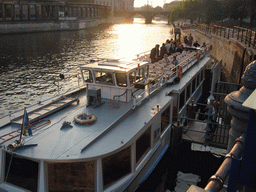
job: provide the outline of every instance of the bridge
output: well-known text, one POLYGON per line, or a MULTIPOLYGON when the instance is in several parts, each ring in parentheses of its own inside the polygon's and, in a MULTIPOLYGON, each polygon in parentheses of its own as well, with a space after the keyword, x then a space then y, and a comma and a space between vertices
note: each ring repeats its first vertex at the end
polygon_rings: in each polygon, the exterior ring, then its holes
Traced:
POLYGON ((161 15, 165 16, 168 20, 168 24, 170 24, 169 20, 171 12, 169 11, 164 11, 148 10, 149 11, 145 10, 136 10, 128 12, 127 11, 127 15, 130 19, 131 18, 136 14, 139 14, 143 16, 145 19, 145 24, 148 24, 152 23, 152 19, 157 15, 161 15))

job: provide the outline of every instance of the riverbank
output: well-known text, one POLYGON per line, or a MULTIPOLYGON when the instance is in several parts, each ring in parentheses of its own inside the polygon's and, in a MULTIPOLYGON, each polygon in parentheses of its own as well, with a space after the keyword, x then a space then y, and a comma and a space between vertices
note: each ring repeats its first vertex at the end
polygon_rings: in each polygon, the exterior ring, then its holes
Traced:
POLYGON ((43 32, 54 31, 59 31, 78 30, 93 27, 95 27, 104 24, 115 24, 122 23, 126 22, 126 19, 122 17, 117 17, 98 19, 90 19, 78 20, 74 17, 69 17, 65 18, 61 19, 63 20, 49 21, 31 21, 13 22, 9 22, 1 23, 0 26, 0 35, 19 33, 43 32))

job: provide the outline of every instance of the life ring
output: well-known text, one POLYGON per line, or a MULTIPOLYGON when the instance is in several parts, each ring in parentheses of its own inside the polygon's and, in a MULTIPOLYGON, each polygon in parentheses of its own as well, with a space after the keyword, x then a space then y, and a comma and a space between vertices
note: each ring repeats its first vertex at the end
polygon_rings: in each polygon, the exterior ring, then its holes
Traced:
POLYGON ((178 69, 178 77, 181 78, 182 74, 182 66, 179 66, 178 69))
POLYGON ((83 114, 79 114, 74 117, 74 121, 79 124, 90 124, 95 122, 96 120, 97 119, 95 115, 91 114, 81 113, 83 114))
POLYGON ((198 61, 200 61, 200 53, 198 53, 197 58, 198 61))

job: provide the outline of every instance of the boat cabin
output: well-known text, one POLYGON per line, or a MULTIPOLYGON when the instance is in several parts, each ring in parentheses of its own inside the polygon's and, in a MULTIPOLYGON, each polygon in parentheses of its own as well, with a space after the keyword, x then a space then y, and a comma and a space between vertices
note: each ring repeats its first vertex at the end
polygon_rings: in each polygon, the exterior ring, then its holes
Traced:
POLYGON ((124 61, 117 59, 103 59, 98 61, 84 65, 80 66, 80 68, 83 80, 87 85, 89 103, 93 103, 92 95, 97 95, 102 98, 107 99, 114 100, 116 99, 120 101, 127 102, 132 101, 133 91, 137 88, 145 88, 145 82, 147 81, 149 74, 149 63, 141 61, 134 61, 130 62, 124 61))

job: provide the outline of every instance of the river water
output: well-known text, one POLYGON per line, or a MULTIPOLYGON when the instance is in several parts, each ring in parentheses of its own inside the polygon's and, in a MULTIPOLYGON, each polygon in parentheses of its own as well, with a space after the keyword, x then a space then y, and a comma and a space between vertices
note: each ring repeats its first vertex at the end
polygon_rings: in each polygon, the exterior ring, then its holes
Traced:
POLYGON ((87 62, 91 59, 100 58, 135 58, 135 54, 151 50, 157 44, 162 44, 166 39, 171 38, 170 27, 166 22, 153 22, 153 24, 144 24, 144 19, 135 19, 133 24, 122 24, 108 25, 75 31, 47 32, 38 33, 18 34, 6 35, 0 36, 0 105, 0 116, 5 115, 19 109, 46 99, 60 93, 64 92, 73 87, 78 85, 77 75, 79 72, 78 66, 87 62), (65 80, 59 82, 59 74, 65 74, 65 80))

